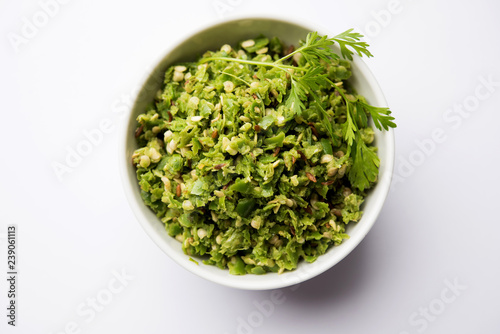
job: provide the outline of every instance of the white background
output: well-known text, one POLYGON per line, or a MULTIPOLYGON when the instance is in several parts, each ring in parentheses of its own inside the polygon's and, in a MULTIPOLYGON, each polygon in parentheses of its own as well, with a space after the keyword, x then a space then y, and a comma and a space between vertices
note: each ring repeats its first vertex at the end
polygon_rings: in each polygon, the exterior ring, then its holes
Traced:
POLYGON ((1 145, 0 182, 0 333, 367 333, 402 334, 425 333, 500 333, 500 246, 499 189, 500 141, 499 122, 500 84, 499 3, 492 0, 461 1, 401 0, 394 7, 390 1, 246 1, 242 0, 200 1, 68 1, 43 25, 42 5, 37 1, 0 0, 0 141, 1 145), (282 289, 278 304, 271 299, 272 291, 243 291, 212 284, 186 271, 160 251, 140 228, 124 197, 117 164, 118 127, 141 78, 166 49, 191 32, 224 18, 261 13, 271 13, 314 21, 335 33, 354 27, 367 35, 375 58, 366 61, 381 85, 397 121, 395 177, 392 190, 377 223, 361 245, 332 270, 295 288, 282 289), (19 242, 18 327, 7 326, 6 239, 7 224, 17 224, 19 242), (53 168, 54 163, 64 164, 69 151, 85 141, 84 131, 96 130, 102 120, 109 120, 113 127, 85 158, 59 180, 53 168), (97 296, 107 304, 92 312, 88 303, 97 296), (120 271, 131 277, 123 285, 113 279, 120 271), (40 19, 36 33, 23 26, 40 19), (11 41, 14 35, 25 39, 17 46, 11 41), (435 131, 442 133, 439 142, 431 141, 435 131), (485 87, 483 80, 494 82, 485 87), (449 285, 459 285, 454 292, 449 285))

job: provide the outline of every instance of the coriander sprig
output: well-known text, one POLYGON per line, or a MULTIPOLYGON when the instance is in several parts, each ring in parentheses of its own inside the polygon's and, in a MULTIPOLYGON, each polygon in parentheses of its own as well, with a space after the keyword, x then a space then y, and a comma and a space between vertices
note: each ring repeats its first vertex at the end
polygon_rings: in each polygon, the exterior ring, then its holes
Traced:
POLYGON ((361 57, 365 56, 369 57, 373 56, 368 49, 368 43, 359 40, 364 36, 350 29, 333 37, 321 36, 316 32, 311 32, 296 50, 273 62, 267 62, 226 57, 208 57, 201 59, 201 63, 217 60, 235 62, 251 65, 276 68, 286 72, 290 78, 290 90, 284 104, 296 115, 300 115, 306 107, 305 103, 312 97, 320 113, 321 122, 331 138, 334 145, 340 146, 340 139, 334 132, 333 121, 323 107, 322 102, 316 92, 325 87, 331 86, 341 95, 346 106, 346 121, 341 126, 344 140, 347 144, 347 156, 352 157, 353 163, 348 176, 352 185, 362 191, 370 187, 370 184, 376 181, 380 161, 376 153, 364 143, 359 130, 368 126, 368 115, 372 118, 375 127, 380 130, 387 130, 396 127, 389 108, 372 106, 357 98, 349 99, 340 88, 328 79, 321 61, 329 63, 340 58, 331 48, 335 43, 339 45, 342 57, 351 60, 354 53, 361 57), (296 54, 300 54, 304 57, 306 65, 301 66, 286 65, 282 62, 296 54))

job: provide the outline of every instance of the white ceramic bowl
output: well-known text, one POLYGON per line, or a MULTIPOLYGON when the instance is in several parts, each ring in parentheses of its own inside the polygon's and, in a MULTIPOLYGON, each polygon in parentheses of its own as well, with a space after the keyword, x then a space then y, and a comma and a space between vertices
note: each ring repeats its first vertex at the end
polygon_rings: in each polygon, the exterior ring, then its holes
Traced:
MULTIPOLYGON (((389 190, 394 162, 394 135, 392 130, 381 132, 376 130, 375 138, 381 163, 378 183, 367 197, 363 205, 364 214, 360 222, 348 224, 347 231, 351 238, 344 241, 341 245, 331 248, 313 264, 301 262, 296 270, 282 274, 268 273, 264 275, 250 275, 238 276, 230 275, 228 270, 222 270, 214 266, 193 263, 183 252, 179 242, 167 234, 163 224, 142 201, 134 167, 131 162, 131 157, 137 145, 134 135, 136 124, 136 117, 145 110, 145 106, 152 101, 157 91, 161 86, 164 72, 170 65, 183 61, 193 61, 207 50, 219 49, 223 44, 234 44, 239 41, 263 34, 269 37, 277 36, 287 45, 292 44, 297 45, 300 39, 305 39, 306 34, 311 31, 317 31, 321 34, 333 35, 317 27, 273 18, 243 18, 220 23, 204 28, 170 49, 146 78, 122 129, 120 139, 120 167, 126 196, 134 213, 145 231, 158 246, 175 261, 187 270, 208 280, 231 287, 254 290, 274 289, 300 283, 322 273, 335 265, 351 252, 362 240, 371 228, 380 212, 389 190)), ((377 106, 388 106, 378 84, 366 65, 358 57, 354 57, 350 82, 357 91, 365 97, 370 104, 377 106)))

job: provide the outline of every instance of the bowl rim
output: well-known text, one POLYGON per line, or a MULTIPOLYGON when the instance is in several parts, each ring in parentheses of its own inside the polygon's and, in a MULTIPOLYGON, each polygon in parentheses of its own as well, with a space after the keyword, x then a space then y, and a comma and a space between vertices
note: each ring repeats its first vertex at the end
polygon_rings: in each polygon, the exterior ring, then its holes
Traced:
MULTIPOLYGON (((373 226, 382 209, 389 192, 394 169, 395 151, 395 141, 393 128, 384 132, 386 170, 384 178, 380 178, 373 190, 377 190, 377 196, 371 200, 375 208, 370 213, 370 217, 365 218, 365 213, 359 223, 364 222, 360 229, 354 237, 350 235, 349 243, 344 247, 342 252, 337 252, 323 261, 304 264, 308 270, 297 269, 280 275, 269 273, 265 275, 255 276, 260 277, 275 275, 276 279, 248 280, 240 278, 249 276, 221 275, 213 274, 209 271, 201 270, 190 261, 186 261, 190 257, 182 252, 173 252, 165 243, 162 236, 157 233, 144 213, 144 209, 150 210, 142 202, 138 202, 134 196, 134 191, 137 191, 137 182, 131 183, 127 171, 134 166, 128 162, 127 145, 129 134, 128 130, 131 122, 136 122, 132 116, 141 94, 149 80, 164 60, 177 48, 186 41, 207 30, 244 20, 269 20, 297 26, 309 31, 317 31, 321 34, 328 34, 330 30, 318 24, 301 18, 285 18, 278 15, 262 14, 258 15, 235 15, 228 18, 204 24, 197 29, 174 40, 161 52, 147 73, 143 74, 132 104, 126 112, 119 126, 119 137, 118 144, 120 173, 122 184, 129 206, 145 232, 159 248, 178 264, 190 272, 212 282, 234 288, 250 290, 265 290, 285 287, 300 283, 317 276, 333 267, 353 251, 365 237, 373 226), (287 275, 291 277, 282 277, 287 275)), ((353 62, 368 81, 367 85, 371 88, 378 101, 377 105, 387 106, 387 102, 379 85, 369 68, 359 56, 353 54, 353 62)))

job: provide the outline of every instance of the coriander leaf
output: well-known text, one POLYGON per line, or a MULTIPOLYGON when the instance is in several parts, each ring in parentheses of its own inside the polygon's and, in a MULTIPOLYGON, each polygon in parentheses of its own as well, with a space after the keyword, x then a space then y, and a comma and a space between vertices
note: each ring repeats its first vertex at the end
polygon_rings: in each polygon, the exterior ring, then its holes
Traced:
POLYGON ((320 59, 322 59, 329 62, 331 58, 338 59, 338 55, 334 53, 330 46, 334 44, 332 40, 325 35, 320 37, 317 32, 312 32, 307 35, 306 41, 300 48, 296 50, 296 53, 300 52, 304 56, 308 62, 316 62, 320 59))
POLYGON ((302 77, 299 78, 300 83, 304 86, 307 87, 309 91, 313 91, 320 90, 321 88, 326 86, 327 82, 326 78, 328 74, 324 73, 324 68, 320 66, 314 66, 316 67, 309 68, 302 77))
POLYGON ((321 36, 316 32, 310 32, 307 36, 305 42, 301 42, 301 47, 289 54, 283 57, 277 61, 278 63, 283 61, 288 58, 293 56, 294 54, 301 53, 308 63, 315 65, 319 64, 319 59, 322 59, 328 62, 332 59, 339 59, 339 57, 330 47, 335 43, 325 35, 321 36))
POLYGON ((356 121, 358 128, 364 128, 368 126, 368 121, 367 114, 362 106, 358 103, 357 102, 354 109, 353 109, 355 116, 356 121))
POLYGON ((344 138, 349 146, 352 146, 355 138, 355 133, 357 130, 356 126, 353 122, 351 112, 352 114, 352 109, 353 107, 351 103, 347 103, 347 107, 346 116, 347 117, 346 121, 342 126, 342 131, 344 135, 344 138))
POLYGON ((290 92, 285 102, 285 106, 289 108, 295 115, 300 115, 305 107, 302 101, 307 99, 306 93, 302 87, 299 82, 295 81, 292 77, 291 87, 290 92))
POLYGON ((353 158, 353 164, 348 174, 349 180, 353 186, 363 191, 370 187, 370 183, 375 182, 378 175, 378 168, 380 164, 380 160, 374 151, 367 147, 358 131, 356 137, 356 141, 354 146, 355 152, 353 158))
POLYGON ((354 33, 352 28, 340 34, 339 34, 331 39, 339 44, 341 50, 342 56, 346 59, 353 60, 352 56, 353 52, 348 47, 352 48, 361 58, 363 54, 369 57, 373 56, 368 49, 369 45, 365 42, 359 40, 364 36, 360 34, 355 32, 354 33))
POLYGON ((375 107, 360 101, 356 103, 363 108, 367 112, 371 115, 375 126, 380 130, 385 129, 383 130, 388 130, 389 127, 394 128, 396 127, 396 123, 392 122, 395 118, 390 116, 391 112, 388 107, 375 107))

